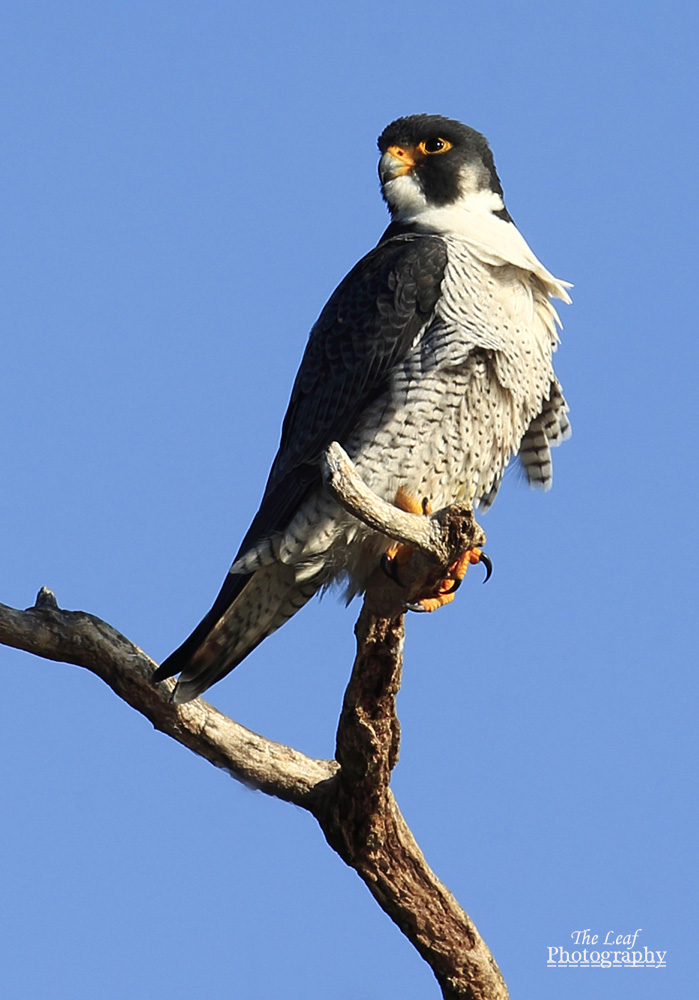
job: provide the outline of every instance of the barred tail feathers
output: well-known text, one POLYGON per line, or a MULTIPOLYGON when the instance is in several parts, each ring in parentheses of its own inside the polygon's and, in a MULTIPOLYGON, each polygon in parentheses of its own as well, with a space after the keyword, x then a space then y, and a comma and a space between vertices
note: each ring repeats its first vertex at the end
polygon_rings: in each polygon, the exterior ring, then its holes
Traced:
POLYGON ((319 589, 321 583, 310 580, 298 584, 293 567, 276 562, 246 576, 235 574, 228 578, 213 608, 185 643, 165 660, 154 676, 155 681, 181 673, 171 699, 176 703, 191 701, 230 672, 263 640, 293 616, 319 589), (221 599, 227 591, 231 593, 231 600, 222 608, 221 599))
POLYGON ((554 381, 551 386, 550 396, 544 403, 541 413, 533 419, 520 444, 519 457, 530 485, 546 490, 552 485, 552 464, 550 448, 558 445, 571 435, 571 426, 568 417, 568 407, 558 382, 554 381))

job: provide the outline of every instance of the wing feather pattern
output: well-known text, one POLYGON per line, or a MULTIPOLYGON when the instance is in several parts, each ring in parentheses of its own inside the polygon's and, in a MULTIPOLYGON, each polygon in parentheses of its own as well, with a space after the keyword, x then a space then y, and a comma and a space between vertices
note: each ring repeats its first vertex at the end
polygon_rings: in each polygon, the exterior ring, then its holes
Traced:
MULTIPOLYGON (((384 240, 352 269, 334 292, 311 331, 283 423, 281 440, 259 509, 241 545, 236 559, 266 538, 285 529, 306 497, 321 484, 320 457, 331 441, 345 442, 366 410, 388 387, 391 375, 432 320, 447 262, 447 249, 442 237, 404 233, 384 240)), ((232 604, 245 599, 245 592, 255 574, 229 573, 211 610, 184 643, 165 660, 154 676, 156 682, 184 670, 232 604)), ((239 639, 226 668, 216 667, 217 680, 240 662, 261 639, 253 637, 249 648, 239 639)), ((203 672, 197 663, 196 677, 203 672)))
POLYGON ((284 529, 304 498, 320 483, 319 459, 331 441, 345 442, 366 409, 386 390, 394 368, 404 359, 417 337, 428 325, 436 304, 447 261, 447 249, 441 237, 404 235, 380 244, 355 266, 331 297, 312 330, 291 394, 289 406, 283 423, 281 441, 258 512, 241 545, 238 557, 264 537, 284 529))

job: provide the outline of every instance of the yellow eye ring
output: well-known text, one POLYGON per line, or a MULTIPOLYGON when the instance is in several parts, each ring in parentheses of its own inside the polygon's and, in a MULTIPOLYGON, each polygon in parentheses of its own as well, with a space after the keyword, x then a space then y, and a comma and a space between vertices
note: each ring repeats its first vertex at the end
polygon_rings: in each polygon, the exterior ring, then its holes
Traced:
POLYGON ((418 145, 417 149, 424 155, 432 155, 444 153, 451 149, 453 144, 447 140, 442 138, 436 138, 421 141, 418 145))

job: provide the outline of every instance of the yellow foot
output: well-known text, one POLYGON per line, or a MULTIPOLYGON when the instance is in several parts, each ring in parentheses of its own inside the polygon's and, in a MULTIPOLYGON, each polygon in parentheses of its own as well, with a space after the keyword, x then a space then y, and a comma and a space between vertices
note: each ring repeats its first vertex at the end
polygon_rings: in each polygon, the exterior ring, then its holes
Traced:
MULTIPOLYGON (((485 583, 492 573, 492 564, 488 556, 477 547, 466 552, 449 568, 447 577, 441 582, 433 593, 406 607, 410 610, 421 612, 431 612, 453 601, 456 592, 464 578, 469 565, 481 562, 486 566, 485 583)), ((381 561, 382 570, 398 585, 403 586, 398 570, 407 565, 412 555, 412 546, 396 543, 386 551, 381 561)), ((394 503, 396 507, 406 512, 428 516, 431 512, 431 501, 426 497, 419 501, 401 488, 397 491, 394 503)))
POLYGON ((424 497, 420 501, 408 493, 401 487, 397 491, 394 502, 394 506, 405 512, 410 513, 428 515, 432 513, 430 498, 424 497))
POLYGON ((432 612, 454 600, 455 594, 465 577, 468 566, 483 562, 486 566, 486 581, 492 573, 492 564, 488 556, 479 549, 475 548, 465 552, 449 569, 449 575, 441 581, 433 595, 420 599, 415 604, 407 606, 412 611, 432 612))
MULTIPOLYGON (((410 546, 396 542, 384 554, 381 561, 382 570, 399 586, 403 586, 400 576, 399 571, 409 563, 414 549, 410 546)), ((395 497, 394 504, 398 509, 410 513, 428 515, 432 512, 429 498, 424 498, 420 501, 408 494, 403 488, 399 488, 395 497)))

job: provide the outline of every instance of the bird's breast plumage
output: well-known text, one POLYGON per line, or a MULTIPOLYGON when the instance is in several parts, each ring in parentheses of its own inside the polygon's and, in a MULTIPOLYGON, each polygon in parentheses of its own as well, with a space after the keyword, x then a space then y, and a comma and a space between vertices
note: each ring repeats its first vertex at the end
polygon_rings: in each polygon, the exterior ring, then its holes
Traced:
MULTIPOLYGON (((468 241, 456 235, 430 237, 441 242, 445 251, 445 264, 436 303, 389 374, 384 391, 367 406, 342 441, 368 486, 391 503, 399 490, 429 502, 434 510, 464 498, 485 507, 491 503, 508 462, 516 454, 530 425, 541 413, 555 381, 551 358, 557 342, 556 315, 544 284, 532 271, 507 263, 493 264, 480 258, 468 241)), ((303 503, 278 541, 267 547, 269 557, 298 567, 299 580, 321 573, 328 581, 341 574, 348 575, 350 594, 362 588, 383 542, 344 512, 319 488, 303 503)), ((253 568, 250 562, 238 564, 238 568, 253 568)))
POLYGON ((466 241, 454 236, 443 237, 448 259, 441 285, 441 293, 430 318, 401 363, 394 369, 386 395, 369 409, 346 444, 370 486, 390 501, 397 488, 424 493, 436 508, 464 497, 479 502, 491 493, 533 419, 540 413, 553 381, 552 353, 556 344, 555 313, 538 277, 512 265, 494 265, 481 261, 466 241))
POLYGON ((438 116, 420 115, 397 119, 379 137, 381 189, 393 220, 378 245, 356 264, 332 295, 311 331, 283 424, 281 440, 260 505, 213 607, 183 644, 164 663, 154 677, 161 679, 182 671, 174 700, 188 701, 235 667, 256 645, 288 619, 321 588, 344 577, 350 595, 362 589, 388 542, 340 508, 321 484, 320 458, 331 441, 338 440, 352 457, 364 481, 381 497, 395 503, 399 492, 436 509, 465 498, 485 509, 493 500, 507 465, 517 455, 531 484, 546 488, 551 482, 551 448, 569 434, 566 404, 551 363, 558 341, 553 297, 569 301, 565 285, 545 269, 517 230, 505 206, 502 187, 486 137, 459 122, 438 116))

